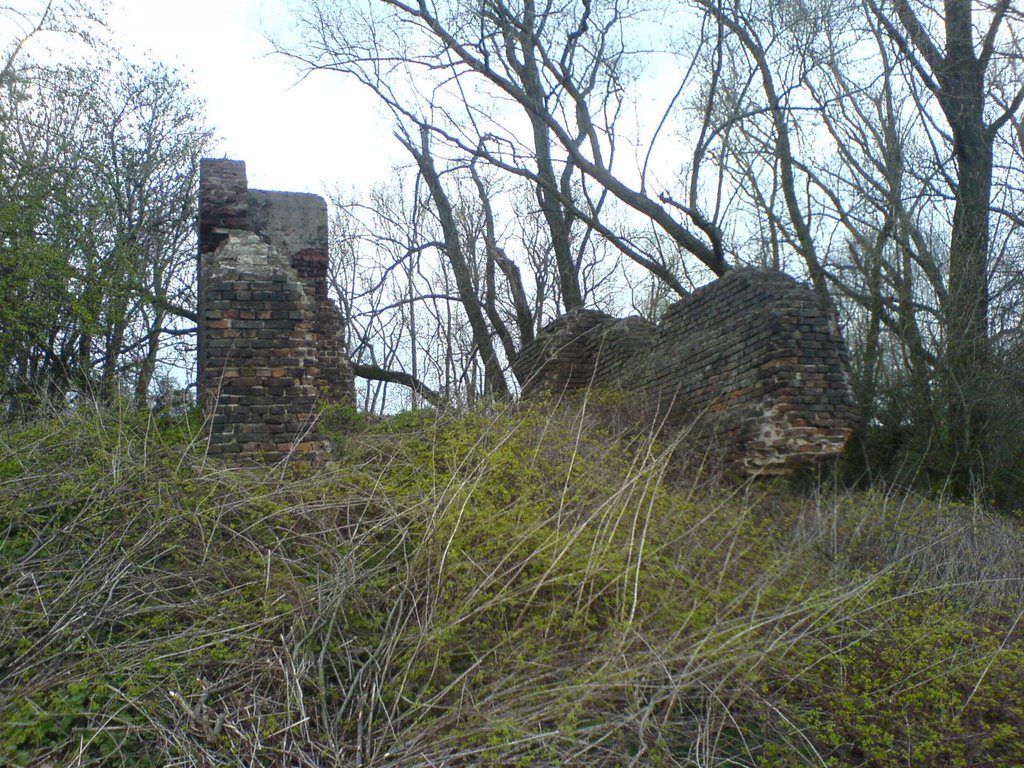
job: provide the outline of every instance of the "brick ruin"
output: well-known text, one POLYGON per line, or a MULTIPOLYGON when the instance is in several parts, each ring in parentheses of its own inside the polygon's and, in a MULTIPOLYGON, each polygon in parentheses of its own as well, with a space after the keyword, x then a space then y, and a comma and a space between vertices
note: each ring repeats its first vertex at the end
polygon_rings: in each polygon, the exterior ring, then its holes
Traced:
POLYGON ((328 236, 326 203, 319 195, 249 190, 244 162, 223 159, 201 160, 199 207, 199 323, 198 390, 208 416, 210 454, 273 462, 291 455, 318 459, 329 453, 329 445, 315 430, 320 403, 354 403, 354 383, 344 344, 344 321, 338 308, 328 297, 328 236))
POLYGON ((858 420, 849 381, 847 352, 831 309, 823 308, 813 291, 778 271, 739 268, 673 305, 657 326, 637 317, 618 319, 594 310, 576 310, 553 321, 518 356, 514 366, 526 398, 541 391, 570 394, 594 385, 615 385, 649 404, 654 416, 676 424, 699 417, 739 470, 747 474, 774 474, 840 453, 858 420))
MULTIPOLYGON (((776 473, 840 453, 858 420, 849 382, 847 354, 831 309, 823 307, 811 290, 780 272, 742 268, 733 271, 672 306, 657 326, 637 317, 618 319, 594 310, 576 310, 553 321, 512 362, 525 398, 543 391, 571 394, 595 385, 619 387, 652 416, 681 425, 697 417, 743 473, 776 473)), ((201 163, 199 229, 199 392, 209 418, 209 453, 247 460, 277 461, 294 455, 318 459, 329 454, 329 444, 316 430, 317 415, 322 403, 354 404, 354 380, 344 347, 344 320, 328 294, 327 206, 319 195, 249 190, 243 161, 205 159, 201 163)))

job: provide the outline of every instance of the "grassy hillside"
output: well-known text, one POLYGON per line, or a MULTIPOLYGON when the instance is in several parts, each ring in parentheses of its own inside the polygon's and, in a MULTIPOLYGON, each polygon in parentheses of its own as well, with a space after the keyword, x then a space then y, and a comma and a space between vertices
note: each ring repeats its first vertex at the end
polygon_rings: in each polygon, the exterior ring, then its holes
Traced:
POLYGON ((319 471, 299 466, 238 470, 205 459, 195 424, 140 415, 85 411, 0 431, 0 765, 253 766, 1020 766, 1024 761, 1024 537, 1019 523, 974 509, 888 493, 791 492, 782 485, 722 483, 687 438, 624 433, 597 403, 508 409, 441 420, 414 413, 358 430, 338 443, 338 462, 319 471))

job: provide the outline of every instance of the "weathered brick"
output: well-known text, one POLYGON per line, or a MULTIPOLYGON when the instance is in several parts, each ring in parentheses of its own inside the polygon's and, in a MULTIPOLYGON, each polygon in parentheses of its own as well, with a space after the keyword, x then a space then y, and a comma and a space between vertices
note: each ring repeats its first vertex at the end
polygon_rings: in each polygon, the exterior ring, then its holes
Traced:
POLYGON ((716 417, 711 436, 728 449, 738 467, 750 472, 774 472, 840 451, 858 418, 849 385, 847 354, 830 309, 821 307, 813 291, 779 272, 745 269, 732 272, 670 307, 657 327, 638 318, 616 319, 597 311, 577 310, 553 321, 519 354, 513 366, 526 398, 541 390, 569 392, 597 384, 617 385, 653 408, 656 414, 678 422, 704 414, 716 417), (728 425, 737 419, 744 421, 742 430, 728 425))
POLYGON ((244 163, 226 160, 202 160, 200 190, 200 357, 200 390, 212 417, 208 421, 210 454, 231 455, 238 460, 276 461, 293 454, 308 459, 327 455, 328 443, 309 430, 321 391, 334 400, 351 402, 355 396, 352 375, 344 347, 344 320, 327 294, 327 206, 317 196, 248 190, 244 163))

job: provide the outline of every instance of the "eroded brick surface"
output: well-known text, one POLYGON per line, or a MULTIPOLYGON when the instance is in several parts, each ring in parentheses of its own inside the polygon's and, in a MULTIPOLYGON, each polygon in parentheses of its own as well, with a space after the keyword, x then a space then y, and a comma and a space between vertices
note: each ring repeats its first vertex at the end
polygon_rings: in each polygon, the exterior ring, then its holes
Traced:
POLYGON ((593 310, 576 311, 552 321, 519 356, 514 365, 526 398, 539 391, 574 392, 593 384, 619 386, 651 407, 647 412, 677 423, 700 416, 740 470, 750 473, 773 473, 840 453, 856 423, 857 414, 849 384, 847 353, 832 312, 822 308, 811 290, 780 272, 741 268, 730 273, 674 305, 657 326, 638 318, 617 319, 593 310))
POLYGON ((327 293, 327 211, 325 201, 314 195, 248 190, 244 162, 206 159, 201 164, 199 231, 199 392, 209 417, 209 453, 245 460, 277 461, 289 456, 319 458, 326 455, 329 446, 315 430, 319 402, 354 403, 354 381, 344 347, 344 320, 327 293))

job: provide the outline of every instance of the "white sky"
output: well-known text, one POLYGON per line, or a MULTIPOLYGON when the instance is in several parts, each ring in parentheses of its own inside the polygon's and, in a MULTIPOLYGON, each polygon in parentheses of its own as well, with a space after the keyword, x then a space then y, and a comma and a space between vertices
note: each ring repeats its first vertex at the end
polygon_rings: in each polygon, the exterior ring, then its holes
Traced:
MULTIPOLYGON (((372 94, 341 73, 317 72, 302 80, 296 68, 283 57, 271 55, 267 32, 293 38, 295 20, 289 5, 296 0, 112 0, 109 16, 111 31, 119 47, 180 68, 193 81, 195 92, 207 102, 209 121, 223 139, 220 154, 246 161, 250 187, 318 193, 333 187, 367 189, 375 182, 386 179, 393 163, 410 161, 393 138, 390 118, 383 116, 372 94)), ((649 113, 636 117, 653 128, 678 81, 678 72, 669 72, 670 87, 652 80, 646 88, 665 93, 664 99, 644 99, 637 107, 649 113)), ((679 149, 677 139, 666 133, 658 139, 662 156, 679 149)), ((628 161, 618 169, 630 183, 639 184, 638 167, 630 169, 628 161)), ((663 180, 669 184, 677 166, 673 161, 663 180)), ((658 162, 648 170, 660 176, 658 162)))
POLYGON ((222 139, 218 154, 245 161, 250 186, 255 188, 322 193, 325 188, 368 188, 373 182, 386 178, 397 153, 389 122, 379 114, 372 95, 339 73, 315 73, 303 80, 290 62, 271 54, 264 30, 287 30, 293 21, 285 0, 114 0, 108 16, 114 41, 123 50, 178 67, 193 83, 194 92, 207 103, 208 120, 222 139))
MULTIPOLYGON (((304 78, 290 60, 272 54, 268 33, 294 40, 296 19, 289 6, 302 0, 110 0, 106 16, 113 44, 133 59, 161 62, 178 68, 207 106, 207 120, 221 140, 215 155, 246 161, 250 187, 319 193, 335 189, 365 192, 391 175, 393 164, 411 162, 393 137, 391 117, 383 115, 375 96, 341 73, 315 72, 304 78)), ((679 73, 672 69, 650 73, 638 87, 646 96, 634 105, 636 114, 621 116, 628 135, 649 137, 678 82, 679 73)), ((671 188, 681 158, 690 155, 681 136, 671 130, 661 133, 647 181, 652 189, 671 188)), ((18 25, 5 29, 20 11, 26 19, 35 19, 46 0, 13 0, 14 13, 3 13, 4 5, 0 2, 0 40, 15 39, 18 25)), ((627 183, 638 185, 644 145, 632 152, 621 146, 615 169, 627 183)), ((66 36, 57 46, 43 45, 52 55, 68 44, 66 36)))
MULTIPOLYGON (((320 193, 330 189, 366 191, 391 175, 394 164, 410 162, 393 137, 391 117, 383 115, 374 95, 341 73, 315 72, 304 78, 289 60, 272 54, 267 33, 294 40, 296 20, 290 5, 302 0, 110 0, 106 15, 113 44, 133 59, 160 62, 178 68, 207 106, 207 121, 222 140, 215 154, 245 161, 251 187, 320 193)), ((638 135, 649 137, 679 79, 675 71, 648 79, 641 87, 648 96, 635 105, 638 135)), ((666 131, 658 139, 659 160, 647 170, 661 179, 652 186, 670 186, 684 152, 679 136, 666 131)), ((25 20, 36 19, 46 0, 16 0, 7 7, 0 1, 0 41, 14 40, 25 20), (22 24, 11 24, 22 14, 22 24)), ((638 171, 644 149, 639 147, 631 167, 630 152, 620 153, 616 170, 628 184, 639 184, 638 171)), ((70 43, 66 37, 55 46, 43 44, 44 50, 57 55, 70 43)), ((623 116, 622 125, 629 125, 630 117, 623 116)))

